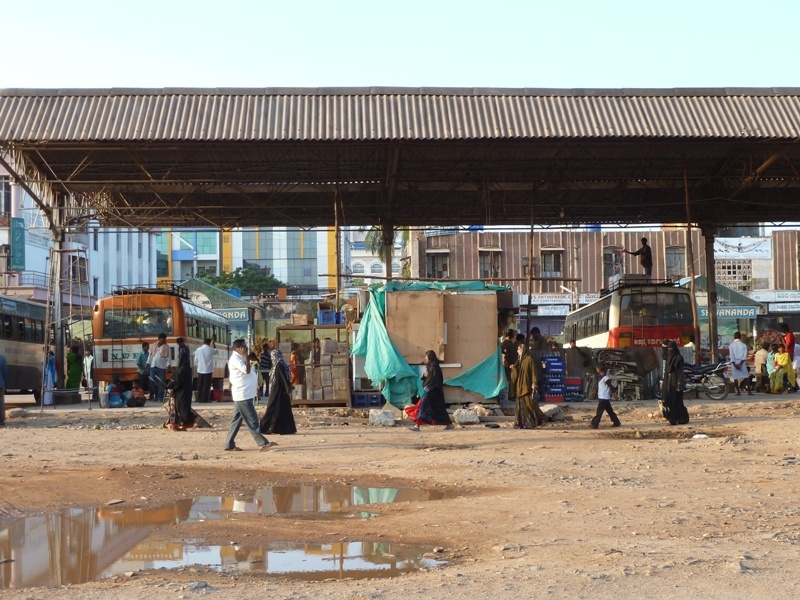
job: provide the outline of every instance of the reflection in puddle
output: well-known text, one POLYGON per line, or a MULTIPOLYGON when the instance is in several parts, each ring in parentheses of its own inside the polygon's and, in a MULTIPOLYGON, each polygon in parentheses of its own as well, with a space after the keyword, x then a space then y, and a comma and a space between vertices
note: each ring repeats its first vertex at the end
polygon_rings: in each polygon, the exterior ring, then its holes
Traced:
POLYGON ((324 544, 272 543, 262 546, 212 546, 171 544, 154 536, 143 543, 139 544, 113 564, 101 577, 144 569, 172 568, 191 565, 207 566, 217 570, 267 574, 302 580, 317 580, 331 578, 344 578, 389 577, 412 570, 441 566, 444 562, 421 557, 423 549, 380 542, 341 542, 324 544))
POLYGON ((444 492, 412 489, 296 485, 265 487, 241 496, 201 496, 150 509, 111 507, 65 509, 55 514, 35 516, 4 523, 0 532, 0 589, 82 583, 138 569, 173 568, 191 564, 205 565, 217 569, 243 570, 303 579, 322 579, 330 577, 389 577, 403 571, 442 564, 422 557, 423 550, 381 543, 361 542, 322 544, 272 543, 263 547, 208 546, 172 542, 154 534, 159 526, 221 519, 227 512, 269 515, 375 517, 376 513, 351 510, 356 506, 406 501, 413 502, 443 499, 444 492))

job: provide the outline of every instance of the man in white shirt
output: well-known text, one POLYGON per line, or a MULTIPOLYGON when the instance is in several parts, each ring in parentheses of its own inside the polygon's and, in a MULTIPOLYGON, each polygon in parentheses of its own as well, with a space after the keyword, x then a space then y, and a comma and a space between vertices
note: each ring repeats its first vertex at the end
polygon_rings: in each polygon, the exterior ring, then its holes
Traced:
POLYGON ((244 339, 238 339, 233 342, 233 352, 228 362, 232 398, 234 407, 228 434, 224 450, 229 451, 240 451, 241 449, 235 445, 235 438, 243 421, 259 446, 261 451, 269 450, 278 444, 266 440, 260 430, 260 424, 255 410, 254 401, 258 394, 257 371, 251 368, 248 358, 248 349, 244 339))
POLYGON ((732 378, 734 382, 737 396, 741 395, 740 389, 743 387, 747 388, 748 395, 753 395, 751 388, 749 371, 746 362, 748 354, 748 349, 745 343, 741 341, 741 332, 734 332, 734 339, 729 348, 729 358, 733 365, 732 378))
POLYGON ((150 368, 151 377, 155 380, 162 380, 156 386, 156 397, 158 401, 163 403, 165 394, 165 389, 167 369, 171 367, 170 352, 166 334, 162 333, 158 336, 157 343, 150 348, 150 368))
POLYGON ((202 403, 206 403, 210 401, 209 397, 214 367, 214 358, 218 353, 216 346, 214 337, 205 339, 203 345, 195 352, 195 361, 198 377, 198 402, 202 403))

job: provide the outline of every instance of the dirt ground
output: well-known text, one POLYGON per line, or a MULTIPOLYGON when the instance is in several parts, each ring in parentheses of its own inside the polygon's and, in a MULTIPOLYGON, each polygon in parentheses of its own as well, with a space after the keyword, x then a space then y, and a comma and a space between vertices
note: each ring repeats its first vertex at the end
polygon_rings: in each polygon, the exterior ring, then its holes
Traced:
POLYGON ((419 434, 402 427, 378 429, 319 410, 299 417, 299 434, 273 438, 280 445, 272 452, 260 453, 245 430, 238 435, 243 452, 222 452, 231 405, 199 409, 216 428, 175 433, 161 428, 161 409, 51 410, 10 417, 0 436, 0 519, 6 520, 65 507, 101 505, 118 498, 127 506, 151 507, 190 496, 230 494, 262 485, 340 483, 377 487, 413 487, 449 491, 446 500, 381 505, 378 518, 360 520, 255 518, 179 525, 164 533, 176 539, 202 539, 212 545, 247 536, 249 545, 277 539, 327 543, 355 539, 415 543, 427 548, 443 547, 446 566, 385 579, 294 581, 193 567, 148 571, 80 585, 0 590, 0 597, 14 599, 148 598, 168 592, 170 597, 265 598, 590 598, 796 598, 800 596, 800 506, 798 395, 687 402, 692 419, 690 425, 671 427, 657 415, 655 402, 614 403, 624 427, 612 429, 606 417, 598 431, 587 428, 593 403, 561 405, 574 420, 529 431, 514 430, 508 422, 496 429, 473 425, 452 431, 425 429, 419 434), (196 592, 187 585, 200 581, 209 584, 196 592))

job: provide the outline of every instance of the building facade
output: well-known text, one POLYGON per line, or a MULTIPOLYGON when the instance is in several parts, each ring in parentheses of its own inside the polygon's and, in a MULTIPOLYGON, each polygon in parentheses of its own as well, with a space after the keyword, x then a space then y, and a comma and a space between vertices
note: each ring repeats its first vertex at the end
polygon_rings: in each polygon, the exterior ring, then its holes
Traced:
MULTIPOLYGON (((239 268, 255 268, 266 276, 273 276, 287 285, 290 295, 317 295, 327 293, 336 288, 337 247, 335 230, 331 228, 302 229, 298 228, 259 228, 224 231, 213 229, 163 229, 158 234, 158 280, 184 280, 192 277, 209 275, 213 276, 232 272, 239 268)), ((349 265, 351 247, 348 232, 342 229, 339 250, 342 265, 349 265)), ((348 274, 343 266, 342 275, 348 274)))
MULTIPOLYGON (((121 286, 154 285, 157 253, 155 235, 136 229, 104 228, 91 221, 66 235, 65 249, 82 250, 64 261, 62 278, 86 283, 82 293, 88 306, 92 306, 97 298, 111 294, 114 289, 121 286)), ((44 216, 27 193, 4 171, 0 170, 0 248, 6 248, 3 272, 3 293, 43 302, 48 298, 50 252, 54 245, 44 216), (19 232, 15 237, 12 228, 19 232)))
MULTIPOLYGON (((698 229, 692 229, 691 239, 685 227, 666 227, 650 231, 564 229, 535 231, 532 240, 529 231, 478 231, 465 233, 416 235, 411 243, 412 277, 438 279, 488 279, 497 283, 510 285, 518 294, 521 309, 525 307, 531 294, 531 325, 553 336, 561 333, 565 316, 573 307, 594 301, 619 266, 625 273, 642 273, 638 257, 622 253, 623 248, 633 252, 640 247, 642 237, 647 238, 653 254, 653 279, 671 279, 676 281, 690 276, 689 256, 693 254, 694 276, 706 276, 706 241, 698 229), (528 281, 529 270, 533 279, 529 290, 528 281)), ((765 305, 760 310, 748 309, 753 316, 727 324, 726 331, 764 329, 787 321, 795 331, 800 331, 800 266, 798 259, 800 232, 793 228, 746 232, 757 235, 715 238, 714 253, 715 277, 719 283, 765 305)), ((727 311, 735 317, 737 311, 727 311)))

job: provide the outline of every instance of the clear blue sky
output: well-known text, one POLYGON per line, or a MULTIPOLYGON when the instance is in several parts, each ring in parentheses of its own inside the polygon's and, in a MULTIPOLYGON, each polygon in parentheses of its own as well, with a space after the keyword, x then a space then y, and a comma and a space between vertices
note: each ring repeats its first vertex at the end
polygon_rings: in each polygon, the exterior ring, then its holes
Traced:
POLYGON ((0 88, 152 87, 387 86, 520 87, 763 87, 800 86, 797 63, 800 54, 800 2, 792 0, 760 2, 752 0, 644 0, 416 1, 195 0, 0 0, 3 47, 0 88))

